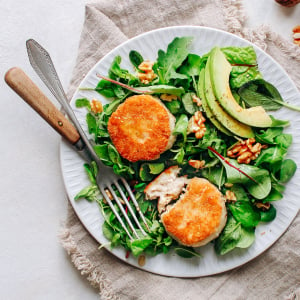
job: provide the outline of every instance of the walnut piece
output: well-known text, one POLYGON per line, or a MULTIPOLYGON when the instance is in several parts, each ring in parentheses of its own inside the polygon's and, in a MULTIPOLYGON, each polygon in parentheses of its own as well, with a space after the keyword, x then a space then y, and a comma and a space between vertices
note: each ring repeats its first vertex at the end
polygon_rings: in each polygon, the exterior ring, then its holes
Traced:
POLYGON ((91 104, 91 111, 95 113, 101 113, 103 111, 103 107, 101 102, 100 101, 96 99, 92 99, 91 104))
POLYGON ((200 169, 204 167, 205 165, 205 161, 203 160, 194 160, 192 159, 188 161, 189 165, 196 169, 200 169))
POLYGON ((260 201, 257 201, 254 203, 256 207, 263 210, 264 211, 265 211, 269 210, 271 206, 269 202, 264 203, 260 201))
POLYGON ((256 142, 254 138, 253 138, 248 139, 243 141, 240 141, 237 143, 227 151, 227 156, 233 158, 237 158, 237 162, 241 164, 248 164, 252 161, 250 160, 255 160, 259 155, 261 153, 261 149, 263 149, 267 147, 266 145, 261 145, 260 143, 256 142))
POLYGON ((144 72, 139 72, 138 75, 139 80, 144 84, 148 84, 158 76, 154 73, 154 72, 152 68, 154 63, 147 60, 145 61, 143 61, 138 67, 139 71, 140 70, 144 72))
POLYGON ((300 46, 300 25, 298 25, 294 27, 293 30, 293 39, 294 43, 300 46))
POLYGON ((202 102, 200 98, 195 95, 193 95, 192 98, 193 102, 197 104, 196 105, 200 107, 202 104, 202 102))
POLYGON ((235 193, 229 190, 227 190, 225 194, 226 202, 236 202, 237 200, 236 195, 234 194, 235 193))
POLYGON ((175 95, 171 94, 161 94, 160 97, 161 100, 165 101, 170 102, 174 100, 176 100, 179 98, 175 95))
POLYGON ((196 111, 195 113, 189 121, 188 128, 188 133, 192 133, 191 132, 195 133, 195 137, 198 139, 200 139, 204 136, 206 129, 205 124, 204 124, 206 120, 203 116, 201 111, 196 111))
MULTIPOLYGON (((109 199, 113 201, 114 199, 114 198, 110 190, 109 189, 105 189, 105 193, 106 193, 109 199)), ((124 206, 125 202, 122 198, 118 197, 118 199, 121 203, 122 204, 123 204, 124 206)), ((103 202, 106 204, 107 204, 107 200, 106 202, 105 198, 103 198, 103 202)))

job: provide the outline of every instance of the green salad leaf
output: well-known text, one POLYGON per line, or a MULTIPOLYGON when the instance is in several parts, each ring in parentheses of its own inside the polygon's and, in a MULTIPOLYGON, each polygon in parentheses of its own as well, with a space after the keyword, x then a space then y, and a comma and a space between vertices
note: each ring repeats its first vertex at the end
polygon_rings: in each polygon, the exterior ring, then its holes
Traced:
POLYGON ((256 210, 254 208, 251 204, 250 202, 244 201, 237 201, 234 203, 229 205, 230 210, 234 218, 235 218, 237 222, 239 222, 246 227, 256 227, 260 221, 260 213, 256 210))
POLYGON ((271 204, 269 209, 267 210, 262 210, 260 211, 261 221, 264 222, 270 222, 274 220, 276 216, 277 212, 276 213, 276 208, 271 204))
POLYGON ((130 61, 136 69, 138 69, 140 64, 144 61, 144 59, 140 53, 134 50, 131 50, 129 54, 129 57, 130 61))
MULTIPOLYGON (((183 258, 201 257, 200 251, 181 245, 166 232, 157 210, 157 200, 146 200, 144 191, 147 185, 170 166, 177 165, 181 167, 181 174, 188 178, 197 177, 205 178, 215 185, 224 195, 229 191, 233 193, 236 199, 226 201, 227 222, 219 237, 213 241, 216 254, 223 255, 237 248, 249 248, 255 240, 255 228, 262 222, 270 222, 276 218, 276 206, 270 203, 282 199, 285 189, 285 185, 293 176, 298 168, 294 160, 286 157, 293 140, 292 135, 284 132, 284 127, 289 125, 289 121, 278 120, 271 116, 272 126, 268 128, 252 128, 255 135, 255 141, 263 145, 260 154, 248 164, 239 164, 236 159, 226 157, 227 150, 240 139, 227 130, 222 132, 218 119, 205 101, 205 82, 200 78, 211 52, 201 55, 189 52, 193 37, 177 37, 171 41, 165 50, 160 49, 157 54, 157 60, 153 62, 153 70, 158 77, 145 85, 138 79, 139 66, 144 60, 144 54, 134 50, 129 51, 129 60, 133 66, 133 73, 123 68, 121 56, 116 56, 111 63, 107 77, 97 74, 101 79, 95 87, 80 89, 95 91, 109 100, 108 104, 104 105, 101 113, 94 113, 88 98, 77 99, 75 105, 79 108, 87 108, 86 121, 89 133, 94 139, 94 148, 97 155, 104 164, 112 168, 115 173, 124 177, 130 182, 138 204, 146 219, 149 229, 140 222, 147 233, 144 237, 138 229, 140 239, 130 240, 120 223, 98 190, 96 179, 98 172, 97 166, 94 162, 83 165, 90 183, 76 194, 75 200, 85 199, 97 202, 104 218, 102 229, 104 235, 111 247, 121 246, 136 257, 143 253, 150 256, 172 251, 183 258), (172 134, 176 138, 172 147, 164 152, 156 160, 131 162, 122 157, 118 152, 111 139, 108 130, 108 122, 110 117, 130 95, 149 94, 159 98, 163 94, 175 95, 176 99, 161 102, 176 119, 172 134), (205 120, 205 131, 202 138, 197 138, 191 125, 196 112, 201 112, 205 120), (194 168, 191 160, 205 161, 203 168, 194 168), (201 101, 193 101, 196 94, 201 101)), ((221 48, 232 67, 229 80, 231 90, 237 102, 243 107, 263 106, 267 110, 276 110, 284 106, 293 109, 299 110, 284 101, 279 92, 273 85, 263 79, 258 67, 255 49, 251 46, 243 47, 232 47, 221 48)), ((120 212, 118 205, 114 203, 115 209, 120 212)), ((132 220, 132 214, 128 211, 128 217, 132 220)), ((136 215, 136 207, 132 208, 136 215)))
POLYGON ((223 255, 231 251, 236 248, 247 248, 251 246, 255 239, 254 228, 244 228, 240 222, 236 221, 234 217, 229 213, 225 227, 219 237, 215 240, 214 245, 215 250, 218 255, 223 255))
POLYGON ((160 83, 164 84, 168 83, 172 79, 186 79, 188 76, 181 74, 176 71, 187 57, 189 53, 189 47, 193 39, 192 37, 183 37, 181 38, 176 38, 168 45, 166 53, 162 50, 158 50, 157 66, 157 70, 160 82, 160 83))
POLYGON ((188 54, 187 58, 186 59, 183 63, 181 67, 179 69, 179 73, 181 73, 190 76, 198 76, 200 72, 202 65, 202 60, 200 56, 195 54, 188 54))
POLYGON ((250 46, 246 47, 226 47, 221 49, 224 54, 229 62, 232 66, 232 69, 230 79, 230 85, 232 89, 237 89, 243 85, 251 80, 262 78, 262 76, 258 69, 255 51, 253 47, 250 46))
POLYGON ((262 199, 268 196, 271 190, 271 179, 268 170, 245 164, 239 164, 236 160, 232 159, 228 159, 224 160, 217 156, 225 168, 227 177, 226 181, 230 183, 235 183, 242 184, 248 191, 251 195, 257 199, 262 199))
POLYGON ((277 110, 284 106, 293 110, 300 111, 300 107, 297 107, 289 104, 284 101, 276 87, 269 82, 268 82, 263 79, 255 79, 257 80, 252 80, 244 84, 239 88, 238 93, 243 101, 245 102, 248 107, 257 106, 261 106, 267 111, 273 110, 277 110))

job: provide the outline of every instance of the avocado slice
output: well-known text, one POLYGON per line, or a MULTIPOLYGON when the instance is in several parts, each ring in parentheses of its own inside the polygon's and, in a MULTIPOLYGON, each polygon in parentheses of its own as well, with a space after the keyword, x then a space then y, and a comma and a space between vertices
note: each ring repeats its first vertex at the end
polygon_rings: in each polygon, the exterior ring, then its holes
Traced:
POLYGON ((207 102, 207 100, 205 96, 205 90, 204 86, 205 76, 205 70, 203 67, 200 72, 198 84, 198 95, 201 100, 202 104, 202 106, 205 112, 207 117, 216 128, 222 132, 227 135, 232 136, 232 133, 221 124, 211 110, 207 102))
POLYGON ((204 79, 205 95, 208 106, 213 114, 222 125, 233 134, 240 137, 249 138, 254 137, 254 133, 251 127, 240 122, 227 113, 221 106, 214 95, 213 88, 211 83, 210 66, 211 61, 211 57, 209 57, 205 68, 205 81, 204 79))
POLYGON ((268 127, 272 126, 272 120, 266 112, 262 106, 258 106, 245 109, 243 108, 237 103, 232 94, 229 83, 229 78, 232 67, 219 47, 215 47, 211 52, 211 60, 210 67, 211 81, 214 93, 217 99, 225 111, 233 117, 239 121, 250 126, 257 127, 268 127))

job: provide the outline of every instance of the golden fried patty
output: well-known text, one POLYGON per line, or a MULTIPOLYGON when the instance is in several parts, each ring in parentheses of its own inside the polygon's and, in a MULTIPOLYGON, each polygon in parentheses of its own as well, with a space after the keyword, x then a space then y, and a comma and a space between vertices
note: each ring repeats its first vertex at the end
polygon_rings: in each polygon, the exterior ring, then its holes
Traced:
POLYGON ((117 109, 111 116, 108 122, 108 131, 112 140, 112 141, 120 155, 131 162, 142 160, 153 160, 158 158, 161 154, 172 146, 176 138, 172 134, 175 124, 175 118, 167 109, 160 100, 149 95, 137 95, 127 98, 117 109))
POLYGON ((205 179, 195 177, 190 180, 186 192, 171 208, 169 207, 166 212, 161 215, 161 219, 168 234, 182 244, 188 246, 196 247, 204 245, 216 238, 225 226, 227 213, 226 212, 225 202, 221 193, 215 186, 205 179))

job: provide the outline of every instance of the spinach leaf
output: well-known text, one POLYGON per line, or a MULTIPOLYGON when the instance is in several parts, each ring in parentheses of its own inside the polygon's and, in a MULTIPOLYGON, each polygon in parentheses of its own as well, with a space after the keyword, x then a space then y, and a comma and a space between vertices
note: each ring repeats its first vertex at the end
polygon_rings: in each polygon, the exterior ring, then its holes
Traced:
POLYGON ((248 107, 261 106, 267 111, 272 110, 277 110, 281 108, 283 100, 280 94, 276 88, 272 85, 266 81, 262 79, 256 79, 258 80, 253 80, 246 83, 238 89, 238 93, 243 101, 245 102, 248 107))
POLYGON ((266 130, 262 130, 259 132, 255 133, 255 137, 257 142, 269 144, 276 144, 275 139, 278 136, 283 133, 283 128, 281 127, 271 127, 266 130))
POLYGON ((90 134, 94 133, 96 137, 97 136, 97 132, 98 128, 96 119, 93 114, 89 113, 87 113, 86 117, 86 121, 88 126, 88 130, 90 134))
POLYGON ((91 108, 90 101, 86 98, 79 98, 81 99, 76 99, 75 104, 76 107, 79 108, 86 107, 89 111, 91 108))
POLYGON ((246 228, 242 226, 240 222, 237 222, 235 218, 230 214, 228 216, 227 222, 224 229, 219 236, 215 241, 214 247, 217 254, 223 255, 231 251, 235 248, 247 248, 251 246, 255 239, 255 233, 254 228, 246 228))
POLYGON ((219 190, 224 183, 225 183, 225 179, 226 175, 224 171, 224 168, 219 166, 215 166, 217 167, 206 168, 202 169, 202 176, 204 177, 214 184, 219 187, 219 190))
POLYGON ((120 104, 122 102, 118 99, 115 100, 108 104, 104 105, 103 109, 105 114, 108 116, 110 116, 117 108, 120 104))
POLYGON ((96 184, 96 179, 98 172, 98 168, 95 162, 93 161, 92 160, 91 165, 90 165, 86 163, 84 165, 85 170, 88 176, 88 177, 92 184, 96 184))
POLYGON ((231 183, 235 183, 242 184, 248 191, 251 195, 257 199, 262 199, 266 197, 270 193, 271 189, 271 181, 269 173, 267 170, 259 168, 255 166, 243 164, 238 164, 236 160, 231 159, 227 159, 226 158, 227 162, 225 162, 218 157, 225 168, 227 177, 227 182, 231 183), (241 170, 244 174, 240 173, 241 170), (246 173, 249 177, 245 176, 246 173), (240 171, 236 170, 239 169, 240 171))
POLYGON ((149 94, 160 94, 164 93, 179 96, 183 94, 185 90, 181 87, 177 87, 169 85, 153 85, 144 87, 139 87, 135 90, 142 93, 149 94))
POLYGON ((221 48, 222 51, 225 55, 227 59, 232 65, 236 64, 245 65, 256 65, 257 63, 256 57, 256 53, 253 47, 252 46, 242 47, 237 47, 233 46, 231 47, 227 47, 221 48))
POLYGON ((175 115, 179 113, 181 110, 181 102, 178 100, 172 100, 174 101, 166 102, 164 103, 167 108, 168 108, 171 113, 171 114, 175 115))
POLYGON ((277 110, 284 106, 293 110, 300 111, 300 107, 293 106, 285 102, 284 101, 281 95, 274 85, 268 82, 263 79, 255 79, 257 80, 252 80, 246 83, 239 88, 238 92, 243 101, 250 107, 255 106, 262 106, 266 111, 273 110, 277 110))
POLYGON ((249 201, 249 199, 247 193, 244 188, 240 185, 239 184, 235 184, 230 188, 230 192, 231 190, 235 195, 237 200, 240 201, 249 201))
POLYGON ((264 211, 262 210, 260 211, 261 221, 264 222, 269 222, 275 219, 276 215, 276 208, 272 205, 271 204, 269 209, 264 211))
POLYGON ((120 155, 116 149, 112 144, 108 144, 108 155, 111 162, 118 165, 120 167, 122 167, 122 163, 120 155))
POLYGON ((102 226, 102 232, 105 237, 110 241, 113 239, 115 233, 111 225, 106 221, 105 221, 102 226))
POLYGON ((234 219, 231 215, 228 215, 227 223, 226 223, 225 227, 219 236, 215 241, 214 247, 217 254, 222 255, 223 255, 234 249, 238 244, 241 238, 242 233, 241 224, 234 219))
POLYGON ((191 93, 187 93, 183 95, 182 100, 183 106, 186 112, 192 115, 198 110, 198 109, 197 105, 193 102, 193 97, 192 99, 193 94, 191 93))
POLYGON ((248 191, 254 198, 258 199, 262 199, 268 196, 271 190, 271 180, 269 172, 267 170, 258 168, 254 169, 252 169, 256 167, 252 167, 251 169, 252 175, 255 178, 256 182, 251 181, 251 180, 246 184, 244 185, 248 191))
POLYGON ((184 143, 186 141, 187 133, 188 122, 188 118, 185 114, 181 114, 177 120, 175 126, 175 127, 172 134, 175 135, 182 135, 184 139, 184 143))
POLYGON ((253 80, 259 78, 262 76, 259 71, 257 66, 253 66, 249 67, 245 66, 233 66, 230 75, 230 85, 232 89, 236 89, 240 88, 243 84, 247 83, 249 80, 253 80))
POLYGON ((193 39, 194 38, 188 37, 183 37, 179 38, 177 37, 168 45, 166 53, 162 50, 158 50, 157 66, 157 70, 160 82, 163 84, 169 83, 170 79, 181 78, 187 78, 187 76, 179 73, 176 71, 181 65, 184 60, 185 60, 189 53, 188 49, 193 39))
POLYGON ((236 246, 238 248, 247 248, 251 246, 255 240, 255 229, 253 228, 244 228, 242 225, 241 228, 241 237, 236 246))
POLYGON ((197 256, 197 257, 201 257, 202 256, 198 253, 192 248, 182 246, 178 246, 174 248, 175 253, 180 256, 184 258, 191 258, 197 256))
POLYGON ((246 227, 256 227, 258 224, 260 220, 260 213, 249 203, 251 202, 242 201, 238 201, 234 203, 229 205, 229 208, 233 216, 236 220, 238 222, 239 222, 246 227))
POLYGON ((186 59, 183 63, 179 70, 180 73, 185 74, 189 76, 199 76, 200 70, 202 66, 202 61, 201 57, 195 54, 188 54, 187 58, 186 59))
POLYGON ((288 149, 292 143, 292 135, 290 134, 280 134, 282 135, 278 135, 275 139, 275 143, 286 149, 288 149))
POLYGON ((290 125, 290 122, 287 120, 281 120, 277 119, 270 115, 270 117, 272 121, 272 123, 270 127, 285 127, 290 125))
POLYGON ((142 181, 150 181, 152 180, 154 176, 152 175, 157 175, 161 173, 164 169, 164 163, 143 163, 140 168, 139 173, 139 175, 142 181))
POLYGON ((111 98, 115 97, 116 95, 114 91, 116 85, 106 80, 100 80, 97 85, 95 89, 95 91, 104 96, 104 97, 111 98))
POLYGON ((94 149, 97 155, 105 165, 110 166, 114 165, 113 164, 110 159, 108 151, 108 144, 104 144, 100 145, 96 145, 95 144, 94 149))
POLYGON ((138 52, 134 50, 131 50, 129 53, 129 57, 130 61, 137 70, 139 66, 144 60, 141 54, 138 52))
POLYGON ((276 166, 274 165, 282 161, 287 152, 287 150, 279 145, 278 145, 265 149, 262 150, 261 153, 257 159, 256 158, 255 166, 265 165, 269 166, 271 165, 276 166))
POLYGON ((264 199, 262 199, 263 204, 264 203, 274 201, 281 200, 283 197, 281 187, 282 189, 282 185, 281 184, 272 182, 272 188, 270 194, 264 199))
POLYGON ((133 255, 136 256, 137 256, 143 253, 143 252, 153 241, 153 240, 150 236, 146 236, 139 239, 133 240, 130 245, 131 250, 133 255))
POLYGON ((98 189, 97 185, 93 185, 95 184, 88 186, 84 188, 79 192, 78 192, 74 198, 74 200, 76 200, 84 198, 89 201, 91 202, 96 200, 98 195, 98 189))
POLYGON ((293 176, 295 173, 297 169, 297 166, 295 162, 291 159, 287 159, 283 161, 281 165, 280 172, 279 180, 281 183, 285 183, 289 181, 293 176))
POLYGON ((176 156, 175 154, 174 159, 177 163, 178 164, 182 164, 184 159, 185 154, 185 150, 184 147, 182 147, 176 150, 172 150, 172 152, 176 152, 176 156))
POLYGON ((256 52, 252 46, 247 47, 226 47, 221 49, 224 54, 229 62, 232 66, 230 78, 230 85, 232 89, 236 89, 240 87, 247 82, 259 78, 263 78, 258 69, 256 58, 256 52))

